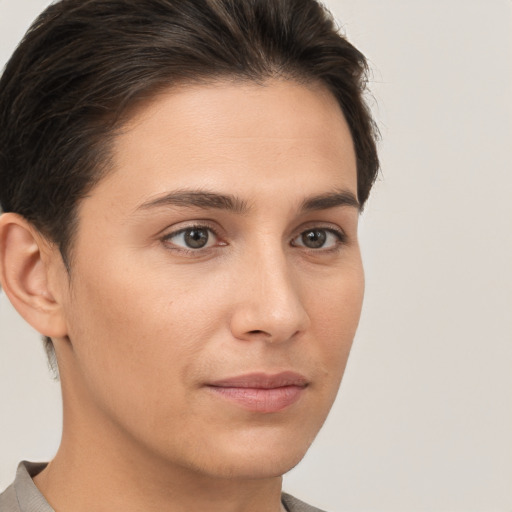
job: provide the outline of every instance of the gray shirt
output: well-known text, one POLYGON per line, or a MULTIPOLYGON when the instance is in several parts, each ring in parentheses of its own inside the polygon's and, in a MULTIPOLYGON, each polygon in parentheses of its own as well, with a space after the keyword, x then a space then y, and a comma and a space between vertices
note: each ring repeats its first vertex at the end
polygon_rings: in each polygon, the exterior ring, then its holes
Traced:
MULTIPOLYGON (((36 475, 46 467, 46 463, 32 463, 24 461, 19 464, 17 471, 15 481, 0 496, 0 512, 54 512, 54 510, 49 504, 33 482, 32 477, 36 475)), ((293 497, 284 493, 282 495, 282 503, 288 512, 324 512, 319 509, 312 507, 293 497)))

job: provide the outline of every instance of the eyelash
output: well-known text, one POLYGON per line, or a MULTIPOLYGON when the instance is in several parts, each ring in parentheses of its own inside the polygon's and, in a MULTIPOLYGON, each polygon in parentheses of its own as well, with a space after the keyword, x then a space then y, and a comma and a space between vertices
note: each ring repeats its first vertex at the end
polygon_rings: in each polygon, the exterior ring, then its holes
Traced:
MULTIPOLYGON (((173 238, 190 231, 197 230, 197 231, 201 230, 206 231, 213 234, 215 238, 220 238, 220 237, 216 230, 211 226, 207 224, 196 224, 194 225, 190 225, 167 234, 162 237, 162 242, 167 243, 173 238)), ((211 249, 211 247, 201 248, 191 248, 183 247, 172 244, 172 250, 178 251, 185 254, 195 255, 206 250, 211 249)), ((228 245, 225 241, 218 245, 224 246, 228 245)))
MULTIPOLYGON (((329 227, 314 226, 303 230, 291 239, 290 244, 293 247, 299 247, 309 252, 318 253, 332 253, 340 250, 342 246, 347 245, 347 236, 342 230, 329 227), (333 235, 337 240, 333 247, 327 248, 320 247, 318 248, 313 248, 293 243, 296 239, 314 231, 327 233, 333 235)), ((195 230, 207 231, 213 234, 215 238, 219 239, 220 237, 217 231, 211 225, 205 224, 193 224, 167 234, 161 238, 162 242, 166 244, 172 239, 182 234, 195 230)), ((170 244, 172 250, 177 251, 186 255, 191 255, 196 256, 210 249, 220 246, 225 246, 230 245, 226 242, 222 242, 212 247, 208 247, 190 248, 178 246, 175 244, 170 244)), ((210 241, 208 239, 206 243, 210 241)))
POLYGON ((297 245, 291 244, 295 247, 300 247, 307 251, 317 253, 317 252, 328 253, 339 251, 343 246, 347 244, 347 236, 342 230, 328 227, 317 226, 313 226, 310 228, 308 228, 302 231, 296 236, 292 240, 292 242, 297 239, 304 236, 306 233, 319 232, 323 232, 334 236, 336 240, 333 246, 328 248, 321 247, 319 248, 314 248, 308 247, 304 245, 297 245))

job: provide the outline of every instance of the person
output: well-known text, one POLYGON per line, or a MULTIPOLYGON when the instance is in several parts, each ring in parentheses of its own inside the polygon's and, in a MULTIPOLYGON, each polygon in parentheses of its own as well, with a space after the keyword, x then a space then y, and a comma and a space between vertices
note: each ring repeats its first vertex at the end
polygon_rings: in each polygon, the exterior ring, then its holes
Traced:
POLYGON ((1 512, 98 511, 146 511, 301 512, 318 510, 282 492, 282 476, 302 459, 323 423, 336 396, 359 319, 365 282, 357 236, 358 219, 378 172, 377 131, 364 98, 368 71, 365 57, 339 33, 329 12, 315 0, 61 0, 53 4, 36 20, 6 66, 0 84, 0 273, 3 290, 22 317, 43 335, 49 357, 58 369, 63 399, 63 434, 56 457, 48 464, 21 462, 14 483, 0 497, 1 512))

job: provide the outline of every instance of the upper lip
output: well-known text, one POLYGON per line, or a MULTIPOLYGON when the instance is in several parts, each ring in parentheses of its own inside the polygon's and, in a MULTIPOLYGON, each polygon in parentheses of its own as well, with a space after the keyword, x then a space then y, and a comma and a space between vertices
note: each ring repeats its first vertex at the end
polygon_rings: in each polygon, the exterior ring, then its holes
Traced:
POLYGON ((217 387, 251 388, 262 389, 271 389, 288 386, 295 386, 304 387, 309 384, 308 380, 302 375, 298 373, 290 371, 271 374, 262 372, 253 373, 217 380, 212 382, 208 382, 208 386, 217 387))

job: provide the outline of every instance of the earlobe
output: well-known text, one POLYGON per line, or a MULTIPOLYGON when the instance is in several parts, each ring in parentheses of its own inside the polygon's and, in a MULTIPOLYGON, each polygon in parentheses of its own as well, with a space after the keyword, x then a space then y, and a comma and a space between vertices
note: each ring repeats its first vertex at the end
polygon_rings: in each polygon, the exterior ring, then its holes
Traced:
POLYGON ((13 213, 7 213, 0 216, 0 281, 6 294, 15 308, 28 323, 43 335, 51 337, 62 337, 66 335, 66 327, 62 307, 52 291, 49 268, 53 250, 48 243, 34 227, 21 216, 13 213))

